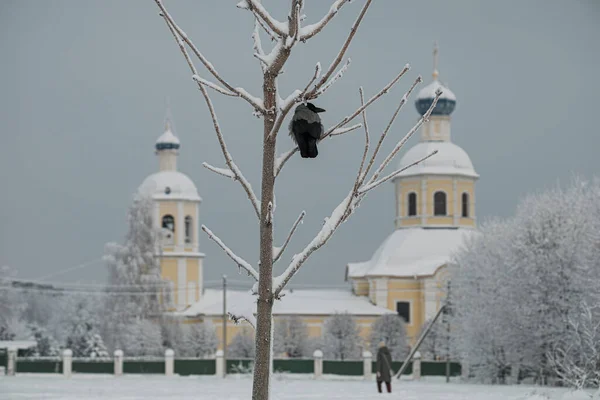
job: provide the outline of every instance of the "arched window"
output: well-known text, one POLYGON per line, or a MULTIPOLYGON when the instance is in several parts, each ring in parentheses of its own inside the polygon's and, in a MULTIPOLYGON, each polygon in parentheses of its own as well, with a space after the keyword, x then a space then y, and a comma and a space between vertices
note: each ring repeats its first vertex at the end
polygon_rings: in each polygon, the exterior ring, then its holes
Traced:
POLYGON ((469 217, 469 194, 465 192, 462 195, 462 217, 467 218, 469 217))
POLYGON ((162 228, 164 228, 170 230, 171 232, 175 232, 175 224, 174 219, 172 215, 164 215, 162 219, 162 228))
POLYGON ((412 192, 408 194, 408 198, 407 207, 408 205, 407 213, 408 217, 417 215, 417 194, 413 192, 412 192))
POLYGON ((434 193, 434 215, 437 216, 443 216, 447 215, 446 198, 446 193, 441 191, 439 191, 434 193))
POLYGON ((192 229, 192 217, 188 215, 189 216, 186 216, 184 220, 185 228, 185 243, 190 244, 188 243, 192 243, 192 234, 193 236, 192 229))

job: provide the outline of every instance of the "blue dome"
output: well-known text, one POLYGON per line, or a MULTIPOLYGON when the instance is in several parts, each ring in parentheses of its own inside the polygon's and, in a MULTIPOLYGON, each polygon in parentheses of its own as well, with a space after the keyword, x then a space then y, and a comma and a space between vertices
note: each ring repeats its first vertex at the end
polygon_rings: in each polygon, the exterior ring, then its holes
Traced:
POLYGON ((434 80, 434 81, 422 89, 419 93, 415 102, 415 105, 420 115, 424 115, 428 110, 432 104, 438 90, 442 91, 435 108, 434 108, 431 115, 449 115, 454 111, 456 104, 456 98, 451 90, 441 84, 438 80, 434 80))

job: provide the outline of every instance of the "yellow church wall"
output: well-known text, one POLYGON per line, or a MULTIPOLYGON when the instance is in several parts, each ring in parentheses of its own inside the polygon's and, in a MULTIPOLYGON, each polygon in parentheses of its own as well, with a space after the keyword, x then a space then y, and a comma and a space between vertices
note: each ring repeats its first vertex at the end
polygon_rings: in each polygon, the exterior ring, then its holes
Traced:
POLYGON ((457 195, 459 196, 460 202, 459 212, 461 216, 460 220, 460 224, 464 226, 468 226, 475 227, 475 202, 476 204, 474 189, 474 181, 470 180, 459 180, 457 183, 457 195), (469 217, 465 218, 462 217, 462 194, 465 192, 469 194, 469 217))
POLYGON ((161 275, 163 279, 167 279, 171 281, 176 285, 177 283, 177 260, 173 258, 161 258, 161 275))
POLYGON ((353 280, 353 284, 354 294, 358 296, 367 296, 369 293, 369 282, 365 279, 355 279, 357 280, 353 280))
POLYGON ((410 322, 406 324, 407 336, 412 344, 416 339, 424 322, 424 310, 423 287, 421 280, 407 279, 390 279, 388 282, 388 309, 396 311, 396 302, 401 301, 406 301, 410 303, 410 322))
MULTIPOLYGON (((186 272, 187 282, 192 282, 196 284, 196 290, 194 294, 194 301, 199 301, 199 291, 202 289, 198 287, 199 271, 198 267, 199 259, 189 259, 189 257, 186 261, 187 270, 186 272)), ((189 299, 190 293, 187 293, 186 299, 189 299)))
POLYGON ((187 201, 185 202, 184 203, 184 215, 187 216, 192 216, 195 220, 196 216, 196 203, 187 201))

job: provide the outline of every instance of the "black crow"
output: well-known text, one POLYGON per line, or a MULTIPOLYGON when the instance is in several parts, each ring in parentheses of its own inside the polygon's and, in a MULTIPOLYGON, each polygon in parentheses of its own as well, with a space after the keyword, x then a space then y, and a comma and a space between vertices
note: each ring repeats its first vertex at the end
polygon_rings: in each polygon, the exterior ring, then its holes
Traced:
POLYGON ((322 123, 318 113, 326 111, 317 107, 310 103, 305 104, 301 104, 297 106, 289 126, 290 135, 297 145, 302 158, 314 158, 318 156, 317 143, 324 131, 322 123))

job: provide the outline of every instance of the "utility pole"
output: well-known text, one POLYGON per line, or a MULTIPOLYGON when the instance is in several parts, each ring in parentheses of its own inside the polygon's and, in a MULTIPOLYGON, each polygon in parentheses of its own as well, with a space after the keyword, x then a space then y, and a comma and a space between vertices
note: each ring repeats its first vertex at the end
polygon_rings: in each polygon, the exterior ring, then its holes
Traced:
POLYGON ((227 373, 227 352, 226 354, 227 348, 227 321, 228 317, 227 314, 226 301, 227 283, 227 279, 226 275, 223 275, 223 313, 222 320, 223 318, 222 325, 223 323, 222 329, 223 351, 223 377, 225 377, 227 373))
POLYGON ((446 382, 449 383, 450 381, 450 315, 451 309, 450 292, 451 284, 449 279, 447 285, 447 292, 446 305, 444 313, 446 318, 447 330, 447 344, 446 365, 446 382))

